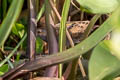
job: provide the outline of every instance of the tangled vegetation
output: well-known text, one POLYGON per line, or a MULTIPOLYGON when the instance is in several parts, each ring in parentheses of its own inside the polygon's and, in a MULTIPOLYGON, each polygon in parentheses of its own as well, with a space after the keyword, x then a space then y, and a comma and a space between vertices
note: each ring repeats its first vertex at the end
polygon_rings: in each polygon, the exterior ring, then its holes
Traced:
POLYGON ((26 80, 30 79, 31 80, 119 80, 120 78, 120 65, 119 67, 120 59, 120 27, 120 1, 118 0, 60 0, 0 0, 0 80, 11 80, 15 79, 26 80))

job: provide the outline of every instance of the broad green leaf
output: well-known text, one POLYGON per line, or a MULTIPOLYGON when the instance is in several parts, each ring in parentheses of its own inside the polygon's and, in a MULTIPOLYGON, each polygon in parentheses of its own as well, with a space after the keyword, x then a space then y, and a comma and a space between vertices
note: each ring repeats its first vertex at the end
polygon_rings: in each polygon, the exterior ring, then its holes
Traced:
POLYGON ((89 66, 89 79, 92 80, 101 80, 105 77, 111 74, 112 73, 113 73, 119 70, 120 72, 120 68, 119 64, 120 66, 120 61, 116 56, 112 55, 110 50, 108 46, 109 45, 109 41, 104 41, 102 42, 98 45, 97 46, 93 51, 93 52, 90 59, 89 66))
POLYGON ((112 12, 113 11, 117 8, 119 4, 118 0, 77 0, 81 6, 85 8, 87 10, 93 13, 99 13, 103 14, 112 12))
POLYGON ((14 26, 12 28, 12 33, 15 35, 19 36, 18 31, 14 23, 14 26))
POLYGON ((120 30, 118 29, 117 29, 112 32, 112 36, 110 42, 110 44, 108 45, 111 50, 111 52, 112 54, 120 59, 120 50, 119 52, 120 48, 120 30))
POLYGON ((114 79, 117 78, 120 74, 120 68, 119 70, 112 72, 110 75, 106 76, 105 77, 103 80, 120 80, 118 79, 114 79))
MULTIPOLYGON (((116 15, 112 18, 111 22, 113 25, 114 26, 118 29, 119 29, 120 32, 120 5, 114 13, 116 15)), ((119 1, 120 1, 120 0, 119 0, 119 1)))
POLYGON ((12 28, 12 33, 19 37, 20 38, 22 38, 25 32, 25 30, 24 25, 19 23, 15 23, 15 24, 12 28))
POLYGON ((111 23, 112 25, 116 27, 116 28, 112 33, 111 39, 109 47, 111 50, 112 54, 119 58, 120 60, 120 50, 119 52, 120 48, 120 21, 119 23, 120 19, 120 6, 117 10, 116 12, 115 10, 115 16, 112 18, 111 23))
POLYGON ((9 35, 9 34, 11 31, 12 27, 19 15, 22 8, 22 7, 24 0, 13 0, 7 14, 0 27, 0 48, 2 44, 3 45, 9 35))
POLYGON ((41 53, 43 50, 43 41, 39 38, 41 37, 37 37, 36 40, 36 53, 41 53))
POLYGON ((4 73, 8 71, 9 67, 8 64, 6 64, 0 67, 0 76, 4 74, 4 73))

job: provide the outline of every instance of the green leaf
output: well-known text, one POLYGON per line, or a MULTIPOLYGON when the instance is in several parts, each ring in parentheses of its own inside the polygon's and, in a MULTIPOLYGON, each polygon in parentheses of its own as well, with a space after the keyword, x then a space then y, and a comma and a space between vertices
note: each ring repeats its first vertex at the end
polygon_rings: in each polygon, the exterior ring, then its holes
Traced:
POLYGON ((119 52, 120 48, 120 21, 119 23, 120 19, 120 6, 114 13, 114 17, 112 18, 111 23, 114 27, 115 26, 116 29, 113 31, 112 32, 111 40, 110 43, 109 48, 111 49, 111 53, 120 59, 120 50, 119 52))
POLYGON ((7 73, 9 68, 8 64, 6 64, 1 67, 0 68, 0 76, 4 74, 6 71, 7 73))
POLYGON ((112 12, 113 11, 117 8, 119 4, 118 0, 77 0, 79 4, 87 10, 93 13, 99 13, 103 14, 112 12))
POLYGON ((41 53, 43 50, 43 41, 39 38, 41 37, 37 37, 36 40, 36 53, 41 53))
POLYGON ((16 60, 17 61, 21 60, 20 59, 21 54, 19 53, 17 53, 16 60))
POLYGON ((3 16, 3 19, 6 15, 7 11, 7 0, 3 0, 2 3, 3 16))
POLYGON ((25 34, 23 38, 21 40, 13 50, 4 60, 0 63, 0 67, 4 64, 10 59, 20 46, 26 38, 27 36, 27 34, 25 34))
POLYGON ((25 30, 24 25, 19 23, 15 23, 15 24, 12 28, 12 33, 21 38, 22 38, 25 32, 25 30))
MULTIPOLYGON (((61 53, 64 49, 65 51, 66 39, 66 24, 69 10, 70 6, 70 4, 71 0, 65 0, 62 12, 61 22, 60 23, 59 36, 59 50, 61 53)), ((59 74, 58 72, 58 77, 61 78, 62 78, 62 66, 60 63, 58 70, 59 74)))
POLYGON ((43 4, 37 16, 37 23, 45 11, 45 5, 43 4))
POLYGON ((113 72, 109 75, 104 78, 103 80, 120 80, 118 79, 114 79, 117 78, 120 74, 120 69, 118 70, 113 72))
POLYGON ((18 31, 15 25, 12 27, 12 33, 15 35, 19 36, 18 32, 16 31, 18 31))
POLYGON ((66 46, 65 42, 66 44, 66 26, 67 18, 69 10, 70 4, 70 0, 65 0, 65 1, 62 12, 62 16, 60 24, 59 37, 59 51, 62 52, 65 48, 65 44, 66 46))
POLYGON ((112 36, 110 42, 110 44, 108 45, 111 50, 111 53, 115 56, 120 59, 120 50, 119 52, 120 48, 120 30, 118 29, 117 29, 112 32, 112 36))
POLYGON ((109 41, 106 41, 102 42, 98 45, 97 46, 94 50, 91 56, 89 64, 89 79, 92 80, 101 80, 105 77, 109 75, 114 72, 119 70, 120 72, 120 68, 119 64, 120 66, 120 61, 116 56, 112 55, 108 46, 109 45, 109 41))
MULTIPOLYGON (((120 19, 120 5, 114 13, 114 16, 111 21, 111 22, 113 25, 114 26, 118 29, 119 29, 120 32, 120 21, 119 23, 120 19)), ((120 1, 120 0, 119 0, 119 1, 120 1)))
POLYGON ((0 46, 3 45, 9 35, 11 31, 12 27, 17 19, 19 15, 22 8, 22 7, 24 0, 13 0, 7 14, 0 27, 0 46))

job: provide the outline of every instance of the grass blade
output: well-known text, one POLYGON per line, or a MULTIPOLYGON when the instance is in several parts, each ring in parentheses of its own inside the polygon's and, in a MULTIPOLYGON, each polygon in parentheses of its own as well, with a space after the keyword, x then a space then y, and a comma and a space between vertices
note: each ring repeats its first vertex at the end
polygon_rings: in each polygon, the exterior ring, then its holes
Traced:
POLYGON ((10 57, 14 56, 13 55, 17 50, 24 40, 26 39, 27 35, 26 33, 25 35, 22 39, 14 49, 6 58, 6 59, 4 60, 0 63, 0 67, 10 59, 10 57))
POLYGON ((45 10, 45 5, 43 3, 42 7, 37 16, 37 22, 38 22, 45 10))
POLYGON ((13 25, 18 17, 22 8, 22 7, 24 0, 14 0, 11 5, 9 10, 8 11, 7 15, 6 16, 1 25, 0 30, 0 48, 2 44, 3 45, 7 38, 11 30, 13 25))
MULTIPOLYGON (((66 41, 66 23, 69 10, 70 5, 70 1, 72 0, 65 0, 65 2, 63 8, 61 21, 60 25, 59 38, 59 51, 61 52, 65 49, 66 41)), ((61 79, 62 75, 62 66, 60 63, 59 68, 59 74, 58 74, 61 79)))

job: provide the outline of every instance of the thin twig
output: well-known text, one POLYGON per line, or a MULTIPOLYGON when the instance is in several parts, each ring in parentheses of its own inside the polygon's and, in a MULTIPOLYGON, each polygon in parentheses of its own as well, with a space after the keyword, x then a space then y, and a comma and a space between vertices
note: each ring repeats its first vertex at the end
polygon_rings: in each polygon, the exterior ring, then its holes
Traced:
POLYGON ((87 77, 86 76, 86 75, 83 65, 81 65, 82 63, 80 58, 79 57, 78 61, 80 68, 80 69, 82 73, 83 78, 87 77))
MULTIPOLYGON (((51 6, 51 7, 59 20, 60 21, 61 21, 61 17, 59 13, 54 5, 51 0, 49 0, 49 2, 51 6)), ((69 30, 66 30, 66 34, 71 46, 74 47, 74 43, 69 32, 67 31, 69 30)))
POLYGON ((80 8, 76 6, 76 4, 72 1, 74 0, 71 0, 71 3, 76 9, 80 11, 80 8))

